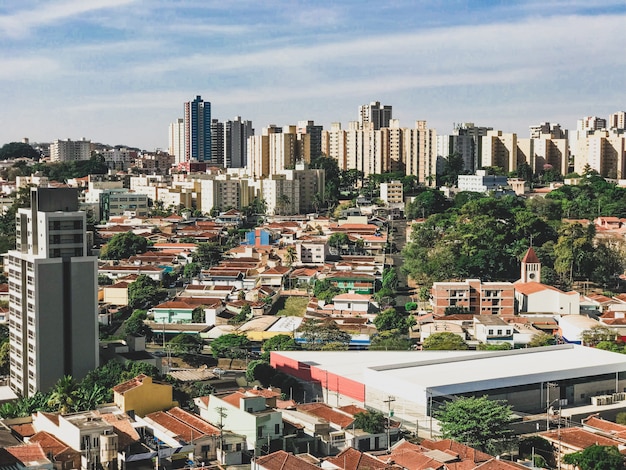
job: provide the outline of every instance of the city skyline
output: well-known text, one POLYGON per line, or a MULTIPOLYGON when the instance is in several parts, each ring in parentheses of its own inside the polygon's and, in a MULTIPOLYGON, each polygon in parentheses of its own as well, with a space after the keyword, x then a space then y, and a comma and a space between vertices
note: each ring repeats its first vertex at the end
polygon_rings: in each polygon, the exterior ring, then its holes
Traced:
POLYGON ((605 2, 600 6, 578 1, 528 2, 446 2, 434 9, 431 2, 397 0, 384 5, 371 2, 261 2, 230 3, 201 1, 147 2, 138 0, 46 1, 33 0, 0 6, 0 37, 2 41, 0 83, 6 92, 2 100, 0 145, 27 137, 35 142, 87 138, 95 142, 136 146, 147 150, 168 149, 168 124, 183 116, 183 103, 199 95, 212 104, 212 116, 222 122, 240 115, 258 130, 272 123, 281 126, 311 119, 329 129, 331 122, 358 121, 358 107, 375 100, 393 107, 393 117, 409 128, 420 118, 442 135, 452 132, 453 123, 470 122, 528 136, 528 127, 543 121, 559 122, 564 128, 575 129, 576 120, 588 115, 604 116, 625 108, 623 86, 626 64, 619 40, 626 15, 624 2, 605 2))

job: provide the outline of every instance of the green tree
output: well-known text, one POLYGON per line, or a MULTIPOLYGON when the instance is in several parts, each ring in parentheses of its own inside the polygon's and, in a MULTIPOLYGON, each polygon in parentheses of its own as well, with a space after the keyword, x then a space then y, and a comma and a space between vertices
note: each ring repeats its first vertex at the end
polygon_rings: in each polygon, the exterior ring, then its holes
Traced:
POLYGON ((269 361, 271 351, 293 351, 302 349, 292 336, 284 334, 279 334, 270 338, 263 342, 262 347, 263 354, 262 358, 267 361, 269 361))
POLYGON ((284 258, 287 266, 292 266, 298 259, 297 252, 295 248, 295 247, 291 245, 287 247, 284 258))
POLYGON ((206 269, 211 267, 216 264, 221 260, 222 255, 220 245, 214 242, 206 242, 198 244, 196 251, 193 257, 194 261, 195 262, 199 263, 201 267, 206 269))
POLYGON ((277 371, 268 363, 262 360, 254 360, 249 363, 246 372, 246 377, 247 381, 252 382, 258 380, 265 387, 270 385, 277 371))
POLYGON ((67 375, 59 379, 54 386, 48 399, 48 405, 54 408, 62 414, 66 414, 73 410, 78 400, 79 394, 79 384, 71 376, 67 375))
POLYGON ((172 347, 174 352, 181 355, 190 355, 198 354, 202 351, 203 343, 201 339, 195 335, 191 335, 182 333, 175 336, 169 343, 172 347))
POLYGON ((148 243, 146 238, 137 235, 132 232, 126 232, 114 235, 108 243, 101 249, 99 257, 102 259, 111 259, 118 260, 128 258, 138 253, 143 253, 146 251, 148 243))
POLYGON ((200 306, 195 307, 192 312, 192 322, 195 323, 205 323, 206 319, 206 316, 204 306, 200 305, 200 306))
POLYGON ((595 326, 582 332, 581 335, 582 345, 594 347, 601 342, 609 342, 616 343, 618 335, 617 331, 605 326, 595 326))
POLYGON ((20 142, 12 142, 3 145, 0 149, 0 160, 13 160, 19 158, 29 158, 35 160, 39 160, 40 156, 40 152, 35 149, 30 145, 26 143, 20 142))
POLYGON ((503 350, 508 350, 512 349, 512 346, 508 343, 497 343, 493 344, 493 343, 488 344, 483 343, 479 344, 477 349, 480 350, 494 351, 503 350))
POLYGON ((511 434, 509 424, 512 418, 511 408, 503 401, 490 401, 486 395, 482 397, 468 397, 446 402, 434 415, 440 422, 442 436, 481 450, 487 452, 491 451, 496 443, 507 439, 511 434))
POLYGON ((413 318, 399 313, 393 308, 389 308, 378 314, 377 315, 374 320, 374 324, 379 332, 394 330, 402 334, 407 334, 411 325, 413 318))
POLYGON ((593 445, 581 451, 565 455, 563 459, 566 464, 574 465, 581 470, 624 470, 624 457, 616 446, 609 446, 593 445))
POLYGON ((9 358, 10 350, 10 345, 9 341, 5 341, 1 343, 0 350, 0 375, 8 375, 10 371, 10 362, 9 358))
POLYGON ((239 313, 238 313, 231 319, 229 323, 236 324, 240 324, 246 322, 252 315, 252 310, 250 304, 247 304, 243 305, 239 313))
POLYGON ((185 265, 183 269, 183 277, 188 280, 189 280, 197 276, 201 271, 201 267, 199 263, 193 262, 185 265))
POLYGON ((380 412, 372 410, 367 411, 354 414, 354 420, 353 427, 357 429, 361 429, 367 433, 374 434, 379 434, 385 431, 386 425, 386 417, 380 412))
POLYGON ((346 350, 352 335, 339 329, 336 323, 332 321, 307 320, 302 323, 298 329, 300 336, 304 341, 303 348, 313 350, 321 350, 326 344, 335 343, 345 346, 346 350))
POLYGON ((403 335, 394 330, 389 330, 380 332, 372 336, 369 350, 403 350, 405 351, 411 349, 411 342, 407 335, 403 335))
POLYGON ((97 405, 108 402, 109 390, 97 383, 92 384, 88 387, 81 382, 76 394, 75 403, 73 411, 86 411, 95 409, 97 405))
POLYGON ((245 352, 250 349, 251 345, 250 340, 246 336, 241 334, 232 333, 223 335, 213 340, 210 345, 212 353, 215 358, 221 357, 234 358, 238 358, 245 357, 245 352))
POLYGON ((331 235, 328 240, 328 244, 334 248, 339 256, 342 252, 342 247, 350 245, 350 240, 347 234, 343 232, 336 232, 331 235))
POLYGON ((130 284, 128 288, 129 304, 130 308, 148 308, 157 304, 167 298, 167 290, 160 287, 158 282, 145 275, 140 275, 134 282, 130 284))
POLYGON ((441 332, 432 334, 425 339, 422 345, 424 350, 465 350, 469 349, 468 345, 460 336, 450 332, 441 332))
POLYGON ((548 346, 556 344, 556 339, 553 335, 546 333, 538 333, 533 336, 528 344, 528 347, 535 347, 548 346))

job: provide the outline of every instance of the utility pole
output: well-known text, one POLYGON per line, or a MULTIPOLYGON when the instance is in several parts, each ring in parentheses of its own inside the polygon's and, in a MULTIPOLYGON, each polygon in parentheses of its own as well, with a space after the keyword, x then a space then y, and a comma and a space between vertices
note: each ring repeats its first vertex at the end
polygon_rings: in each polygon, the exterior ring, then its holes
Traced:
POLYGON ((388 453, 390 450, 390 420, 392 413, 391 407, 391 403, 395 402, 396 400, 394 396, 389 395, 387 399, 388 400, 383 400, 383 403, 386 403, 388 407, 387 424, 387 447, 388 453))

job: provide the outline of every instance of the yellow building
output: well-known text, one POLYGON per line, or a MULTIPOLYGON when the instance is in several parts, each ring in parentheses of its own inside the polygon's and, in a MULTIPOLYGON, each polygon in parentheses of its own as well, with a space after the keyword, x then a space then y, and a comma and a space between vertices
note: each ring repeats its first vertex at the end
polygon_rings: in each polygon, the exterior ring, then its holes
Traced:
POLYGON ((115 405, 121 410, 125 412, 133 411, 138 416, 142 417, 153 412, 169 409, 179 405, 173 399, 173 389, 171 385, 167 384, 153 383, 152 378, 148 376, 141 374, 130 380, 113 387, 115 405))

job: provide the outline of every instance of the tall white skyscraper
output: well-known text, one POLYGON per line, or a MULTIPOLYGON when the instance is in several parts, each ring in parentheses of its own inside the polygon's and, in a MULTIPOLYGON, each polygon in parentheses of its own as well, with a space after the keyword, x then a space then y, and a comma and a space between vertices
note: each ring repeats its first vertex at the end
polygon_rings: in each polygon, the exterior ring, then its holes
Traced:
POLYGON ((23 396, 31 396, 38 391, 48 391, 64 374, 80 379, 98 365, 97 286, 97 257, 87 255, 86 216, 84 211, 78 211, 78 190, 71 188, 33 188, 31 192, 31 207, 19 209, 16 218, 16 249, 8 251, 9 295, 10 371, 10 385, 15 392, 23 396))
POLYGON ((169 138, 169 154, 175 156, 175 163, 178 164, 185 161, 185 135, 184 118, 179 118, 174 122, 170 123, 168 136, 169 138))

